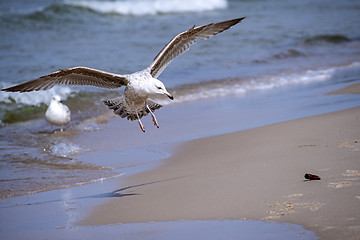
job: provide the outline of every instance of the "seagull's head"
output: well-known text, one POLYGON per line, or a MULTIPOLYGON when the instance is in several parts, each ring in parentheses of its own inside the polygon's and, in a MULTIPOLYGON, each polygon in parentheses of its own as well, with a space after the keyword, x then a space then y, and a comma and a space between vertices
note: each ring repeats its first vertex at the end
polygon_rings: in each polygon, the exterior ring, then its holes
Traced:
POLYGON ((153 79, 152 90, 153 93, 158 94, 167 95, 165 96, 169 97, 172 101, 174 98, 166 89, 164 85, 161 81, 157 79, 153 79))
POLYGON ((56 95, 55 94, 52 98, 52 101, 59 102, 61 102, 61 100, 60 96, 56 95))

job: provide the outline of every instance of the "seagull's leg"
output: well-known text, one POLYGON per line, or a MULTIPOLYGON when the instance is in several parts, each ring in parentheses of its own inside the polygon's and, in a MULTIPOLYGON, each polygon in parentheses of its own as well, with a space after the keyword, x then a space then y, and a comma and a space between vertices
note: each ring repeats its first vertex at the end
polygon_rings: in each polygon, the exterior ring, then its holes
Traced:
POLYGON ((139 117, 138 118, 138 122, 140 127, 143 132, 145 132, 145 130, 143 125, 139 117))
POLYGON ((155 116, 147 104, 146 103, 146 107, 149 111, 152 117, 153 122, 156 127, 159 128, 159 126, 155 116))
POLYGON ((135 113, 140 127, 143 132, 145 132, 144 126, 143 125, 137 112, 137 110, 135 106, 134 107, 135 113))

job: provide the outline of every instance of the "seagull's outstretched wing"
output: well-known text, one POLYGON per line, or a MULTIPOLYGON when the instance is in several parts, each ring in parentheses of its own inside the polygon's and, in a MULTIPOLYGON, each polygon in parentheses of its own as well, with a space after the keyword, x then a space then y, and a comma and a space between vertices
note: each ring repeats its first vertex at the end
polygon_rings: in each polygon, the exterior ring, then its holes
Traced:
POLYGON ((75 68, 62 69, 58 71, 24 83, 11 87, 2 90, 2 91, 15 92, 28 92, 32 91, 45 90, 51 88, 56 84, 75 85, 82 85, 93 86, 110 89, 119 88, 128 84, 127 79, 123 76, 107 72, 89 68, 83 67, 73 67, 75 68))
POLYGON ((150 66, 150 72, 153 77, 157 78, 168 65, 177 57, 189 49, 192 44, 196 43, 197 39, 205 40, 211 37, 228 29, 233 26, 242 21, 245 17, 240 18, 214 23, 209 24, 197 27, 193 27, 188 30, 183 32, 179 34, 170 41, 158 54, 150 66))

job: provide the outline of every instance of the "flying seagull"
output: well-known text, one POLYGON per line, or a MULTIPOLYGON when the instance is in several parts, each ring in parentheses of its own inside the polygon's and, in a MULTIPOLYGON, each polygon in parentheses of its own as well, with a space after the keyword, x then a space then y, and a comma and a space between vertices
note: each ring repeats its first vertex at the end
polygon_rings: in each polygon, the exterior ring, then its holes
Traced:
POLYGON ((61 69, 55 72, 27 82, 8 88, 2 89, 2 91, 15 92, 26 92, 51 89, 55 84, 78 85, 88 85, 102 88, 111 89, 119 88, 125 85, 124 95, 113 99, 105 100, 104 103, 118 115, 122 118, 126 118, 131 121, 137 120, 142 131, 146 132, 140 119, 150 113, 155 126, 160 127, 153 112, 163 106, 148 98, 152 95, 165 95, 173 100, 173 96, 167 91, 163 83, 157 79, 162 72, 174 59, 182 54, 189 49, 192 44, 196 43, 196 39, 205 40, 213 36, 226 30, 242 21, 245 17, 235 19, 219 22, 191 28, 175 36, 157 55, 149 67, 141 71, 126 75, 122 75, 103 71, 80 66, 66 69, 61 69))
MULTIPOLYGON (((62 103, 60 98, 58 95, 54 95, 45 114, 45 117, 48 122, 53 125, 57 125, 62 127, 70 122, 70 115, 71 115, 70 111, 68 107, 62 103)), ((61 131, 63 130, 61 127, 61 131)))

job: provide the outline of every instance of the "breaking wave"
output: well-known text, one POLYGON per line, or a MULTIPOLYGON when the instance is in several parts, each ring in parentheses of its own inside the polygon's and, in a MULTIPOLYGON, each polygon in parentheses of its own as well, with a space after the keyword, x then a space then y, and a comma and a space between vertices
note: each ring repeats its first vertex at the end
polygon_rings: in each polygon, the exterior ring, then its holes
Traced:
POLYGON ((3 9, 0 8, 0 25, 19 25, 21 26, 28 23, 28 21, 42 21, 48 23, 61 21, 62 22, 77 22, 87 21, 88 14, 95 13, 95 14, 108 15, 133 16, 156 15, 176 13, 195 13, 218 10, 227 8, 228 4, 226 0, 199 0, 195 1, 189 0, 115 0, 64 0, 64 1, 47 5, 34 5, 33 7, 23 8, 18 6, 18 5, 6 7, 3 9))
MULTIPOLYGON (((54 95, 59 95, 62 100, 66 100, 69 96, 77 91, 76 89, 65 86, 56 86, 46 91, 38 91, 21 93, 15 92, 2 92, 0 95, 0 102, 9 103, 14 103, 26 105, 38 106, 42 104, 42 103, 47 104, 49 103, 54 95)), ((0 89, 12 86, 14 84, 2 82, 0 85, 0 89)))
POLYGON ((88 0, 66 0, 65 3, 72 6, 87 8, 97 12, 108 14, 133 15, 137 16, 146 15, 152 15, 172 13, 193 12, 198 12, 209 11, 219 9, 223 9, 227 7, 227 0, 199 0, 195 1, 191 0, 140 0, 110 1, 88 0))

